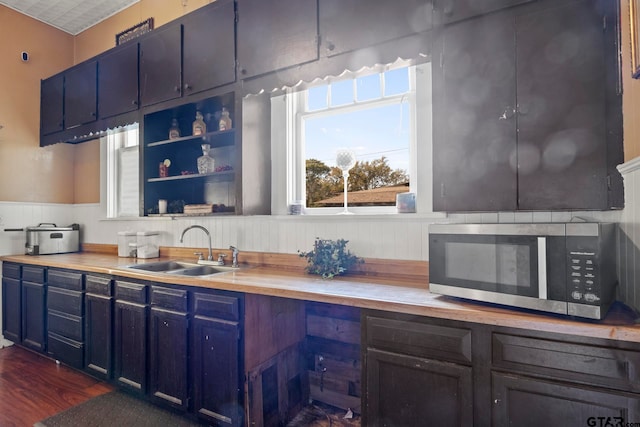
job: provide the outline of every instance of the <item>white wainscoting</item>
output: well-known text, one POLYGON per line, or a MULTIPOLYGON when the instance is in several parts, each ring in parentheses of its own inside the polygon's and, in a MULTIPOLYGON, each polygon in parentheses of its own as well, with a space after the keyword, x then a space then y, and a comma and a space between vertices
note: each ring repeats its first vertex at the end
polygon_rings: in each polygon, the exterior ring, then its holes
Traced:
POLYGON ((640 158, 637 158, 618 167, 624 179, 625 197, 625 207, 621 214, 619 233, 619 278, 620 282, 619 291, 619 299, 640 312, 640 185, 640 158))
MULTIPOLYGON (((160 232, 160 245, 168 246, 207 247, 206 235, 198 230, 191 230, 185 236, 183 244, 179 242, 182 231, 190 225, 199 224, 208 228, 212 235, 212 247, 217 248, 226 248, 231 245, 237 246, 240 250, 266 252, 287 253, 310 250, 316 237, 331 239, 343 238, 349 240, 348 248, 358 255, 364 257, 389 259, 428 260, 428 227, 430 223, 439 222, 491 223, 498 222, 564 222, 576 217, 615 222, 620 221, 621 211, 525 212, 507 212, 437 215, 414 214, 351 216, 338 215, 326 216, 234 216, 183 218, 156 218, 105 220, 99 204, 72 205, 0 202, 0 255, 24 253, 25 232, 4 232, 4 228, 20 228, 45 222, 53 222, 59 225, 81 224, 81 241, 90 243, 117 244, 117 231, 147 231, 156 230, 160 232)), ((640 221, 640 206, 638 210, 636 223, 640 221)), ((640 240, 640 228, 637 235, 640 240)))

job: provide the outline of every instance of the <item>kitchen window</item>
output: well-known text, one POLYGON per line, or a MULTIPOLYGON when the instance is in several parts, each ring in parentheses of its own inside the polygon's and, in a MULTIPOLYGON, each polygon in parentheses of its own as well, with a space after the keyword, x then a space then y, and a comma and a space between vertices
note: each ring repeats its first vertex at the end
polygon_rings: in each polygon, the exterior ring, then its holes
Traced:
POLYGON ((106 136, 100 139, 102 155, 102 186, 101 197, 104 210, 107 218, 138 217, 140 208, 139 181, 139 136, 138 125, 136 124, 108 131, 106 136))
POLYGON ((355 154, 357 163, 348 173, 348 212, 363 214, 377 214, 396 213, 395 199, 397 193, 410 191, 416 193, 418 212, 431 212, 431 167, 419 171, 417 165, 431 165, 431 91, 430 64, 413 66, 401 60, 392 65, 380 66, 354 73, 346 72, 339 77, 331 77, 314 83, 304 90, 294 91, 272 98, 272 138, 274 150, 273 194, 272 212, 284 214, 292 202, 302 202, 305 214, 335 214, 344 211, 343 173, 336 165, 336 155, 339 150, 348 149, 355 154))

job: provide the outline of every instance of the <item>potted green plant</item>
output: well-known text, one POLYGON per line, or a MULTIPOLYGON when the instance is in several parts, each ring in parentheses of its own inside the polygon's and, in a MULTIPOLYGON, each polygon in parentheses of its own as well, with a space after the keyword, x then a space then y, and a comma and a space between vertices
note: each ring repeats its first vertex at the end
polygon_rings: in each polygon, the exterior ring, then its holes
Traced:
POLYGON ((346 247, 348 241, 343 239, 333 240, 316 238, 313 250, 307 252, 303 252, 298 250, 299 256, 307 259, 307 264, 306 271, 311 274, 321 275, 324 279, 329 279, 335 276, 345 274, 353 265, 364 263, 364 260, 351 253, 346 247))

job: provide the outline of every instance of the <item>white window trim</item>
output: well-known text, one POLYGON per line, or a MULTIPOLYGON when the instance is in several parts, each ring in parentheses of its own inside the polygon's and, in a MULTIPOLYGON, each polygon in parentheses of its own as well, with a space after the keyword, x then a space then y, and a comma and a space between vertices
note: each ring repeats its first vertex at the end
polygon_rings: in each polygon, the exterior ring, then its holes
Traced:
MULTIPOLYGON (((415 110, 415 100, 414 77, 410 76, 410 85, 409 92, 377 99, 357 102, 316 111, 304 112, 297 113, 295 122, 296 134, 296 141, 304 141, 304 121, 310 117, 324 117, 336 114, 343 114, 369 107, 379 107, 398 104, 406 100, 414 107, 410 109, 409 128, 411 133, 409 150, 411 154, 416 153, 415 110)), ((289 152, 296 152, 295 163, 290 169, 295 175, 293 180, 296 184, 304 182, 306 173, 305 167, 306 159, 303 143, 298 144, 293 140, 289 140, 289 152)), ((398 212, 395 206, 348 206, 349 212, 364 214, 390 214, 398 212)), ((340 207, 329 207, 313 208, 305 207, 305 214, 322 215, 332 215, 344 212, 344 206, 340 207)), ((416 155, 410 155, 411 166, 408 172, 410 177, 410 191, 415 188, 415 164, 413 160, 416 155)), ((305 105, 307 92, 299 92, 288 99, 298 99, 290 102, 305 105)), ((306 186, 296 185, 297 194, 295 200, 306 201, 306 186)))
POLYGON ((132 218, 136 219, 140 218, 139 211, 134 215, 121 216, 120 212, 118 192, 120 172, 119 167, 120 160, 117 154, 118 150, 128 150, 139 152, 140 141, 134 146, 117 147, 116 135, 123 134, 134 129, 138 130, 138 124, 133 124, 108 132, 105 137, 100 138, 100 207, 105 219, 123 219, 132 218))
MULTIPOLYGON (((296 142, 301 140, 299 135, 301 126, 294 124, 299 120, 286 120, 296 109, 298 103, 306 101, 304 97, 290 90, 284 95, 272 98, 272 159, 273 163, 272 180, 272 215, 287 215, 287 206, 294 201, 305 201, 304 190, 299 189, 304 171, 303 164, 304 154, 296 142), (286 197, 277 197, 282 193, 286 197)), ((418 165, 432 165, 432 117, 431 66, 428 62, 411 68, 410 83, 410 91, 415 97, 415 108, 410 109, 412 114, 411 139, 410 191, 416 193, 416 213, 426 217, 441 218, 447 215, 432 212, 432 172, 431 167, 419 169, 418 165)), ((349 211, 357 215, 384 215, 397 214, 396 206, 362 207, 349 206, 349 211)), ((343 213, 344 207, 334 208, 304 208, 303 213, 307 215, 345 217, 336 214, 343 213)), ((356 108, 369 101, 361 101, 354 107, 356 108)), ((408 96, 404 94, 391 96, 387 98, 408 96)), ((348 105, 341 108, 348 108, 352 105, 348 105)))

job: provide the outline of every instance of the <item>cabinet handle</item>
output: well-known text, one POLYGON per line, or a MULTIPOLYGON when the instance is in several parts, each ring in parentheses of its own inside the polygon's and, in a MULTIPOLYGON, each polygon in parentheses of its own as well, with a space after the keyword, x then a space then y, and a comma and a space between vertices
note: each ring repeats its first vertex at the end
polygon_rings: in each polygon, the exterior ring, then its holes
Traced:
POLYGON ((328 41, 327 50, 332 51, 335 49, 335 45, 333 43, 329 42, 328 41))
POLYGON ((191 90, 192 88, 187 82, 184 86, 184 89, 187 90, 191 90))
POLYGON ((498 120, 505 120, 510 119, 515 115, 516 111, 517 110, 510 106, 507 106, 503 112, 501 116, 499 116, 498 120))
POLYGON ((135 100, 132 100, 131 103, 131 105, 136 105, 139 103, 135 100))
POLYGON ((530 110, 528 105, 518 105, 517 107, 517 111, 519 115, 525 115, 529 113, 529 109, 530 110))
POLYGON ((245 68, 241 68, 240 70, 241 74, 245 75, 247 74, 247 70, 245 68))
POLYGON ((180 86, 174 86, 174 91, 176 92, 180 92, 180 86))

